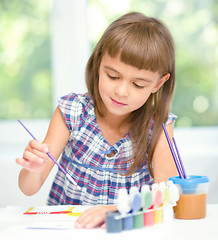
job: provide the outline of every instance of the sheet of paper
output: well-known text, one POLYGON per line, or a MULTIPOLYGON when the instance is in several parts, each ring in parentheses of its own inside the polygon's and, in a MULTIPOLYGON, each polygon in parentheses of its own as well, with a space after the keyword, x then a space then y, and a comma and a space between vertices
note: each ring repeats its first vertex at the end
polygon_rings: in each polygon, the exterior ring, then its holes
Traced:
POLYGON ((53 230, 70 230, 75 228, 74 225, 75 222, 74 219, 73 220, 69 222, 70 221, 65 222, 67 221, 54 221, 50 222, 50 221, 35 222, 26 228, 30 229, 53 230))

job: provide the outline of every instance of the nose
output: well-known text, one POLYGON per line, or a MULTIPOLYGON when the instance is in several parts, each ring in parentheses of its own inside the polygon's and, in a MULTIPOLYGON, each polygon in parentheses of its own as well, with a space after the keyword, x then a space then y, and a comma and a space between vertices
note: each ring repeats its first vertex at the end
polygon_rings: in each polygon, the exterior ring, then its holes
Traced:
POLYGON ((114 90, 116 95, 120 97, 127 97, 129 93, 128 90, 128 84, 124 82, 119 82, 121 83, 117 83, 117 85, 116 85, 114 90))

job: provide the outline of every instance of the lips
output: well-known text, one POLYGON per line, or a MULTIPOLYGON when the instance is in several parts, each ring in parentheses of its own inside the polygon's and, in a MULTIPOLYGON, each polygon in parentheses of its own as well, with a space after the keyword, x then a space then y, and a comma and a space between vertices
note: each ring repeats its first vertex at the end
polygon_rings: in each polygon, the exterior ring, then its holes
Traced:
POLYGON ((119 102, 115 100, 112 98, 111 99, 113 104, 119 106, 125 106, 128 105, 121 102, 119 102))

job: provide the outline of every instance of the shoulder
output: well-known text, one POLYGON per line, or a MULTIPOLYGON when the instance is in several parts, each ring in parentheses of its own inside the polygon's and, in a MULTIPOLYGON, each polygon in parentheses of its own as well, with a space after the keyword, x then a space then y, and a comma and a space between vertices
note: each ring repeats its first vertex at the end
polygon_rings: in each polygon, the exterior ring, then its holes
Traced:
POLYGON ((59 98, 58 100, 58 104, 67 125, 71 129, 73 124, 77 123, 80 120, 86 116, 90 114, 94 114, 94 107, 93 102, 87 93, 83 94, 71 93, 69 94, 59 98))
POLYGON ((59 98, 58 101, 59 105, 65 105, 67 107, 68 105, 68 107, 73 105, 73 106, 77 105, 77 106, 79 105, 84 106, 88 104, 89 102, 93 102, 92 101, 89 96, 88 93, 83 94, 71 93, 69 94, 59 98))
MULTIPOLYGON (((175 122, 176 118, 177 120, 177 116, 175 114, 171 113, 169 113, 168 116, 167 121, 166 119, 165 125, 167 125, 171 123, 173 123, 174 126, 175 122)), ((155 122, 155 118, 153 116, 150 121, 150 130, 154 129, 153 128, 154 122, 155 122)))
POLYGON ((93 106, 93 102, 87 93, 83 94, 71 93, 69 94, 59 98, 58 101, 59 106, 62 110, 63 109, 71 111, 77 111, 77 112, 90 108, 94 107, 93 106))
MULTIPOLYGON (((168 116, 167 121, 166 119, 165 125, 167 125, 171 123, 173 123, 174 126, 175 122, 176 118, 177 120, 177 116, 175 114, 171 113, 169 113, 168 116)), ((152 135, 154 124, 154 122, 155 120, 153 116, 150 121, 149 132, 149 138, 150 140, 152 135)))
POLYGON ((166 125, 171 124, 169 123, 173 123, 173 125, 174 125, 177 118, 177 116, 175 114, 171 113, 169 113, 168 118, 165 124, 166 125))

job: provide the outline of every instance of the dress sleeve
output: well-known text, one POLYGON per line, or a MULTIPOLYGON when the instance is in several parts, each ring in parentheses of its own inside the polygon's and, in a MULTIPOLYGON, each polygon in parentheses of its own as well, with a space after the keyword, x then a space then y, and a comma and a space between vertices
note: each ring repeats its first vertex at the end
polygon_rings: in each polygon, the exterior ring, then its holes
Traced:
POLYGON ((166 125, 171 124, 169 123, 173 123, 173 125, 174 125, 177 118, 177 116, 172 113, 169 113, 168 118, 165 124, 166 125))
POLYGON ((72 130, 81 118, 82 116, 83 109, 82 104, 79 99, 78 95, 74 93, 71 93, 71 94, 61 97, 58 100, 58 104, 61 111, 66 124, 69 130, 72 131, 72 130))

